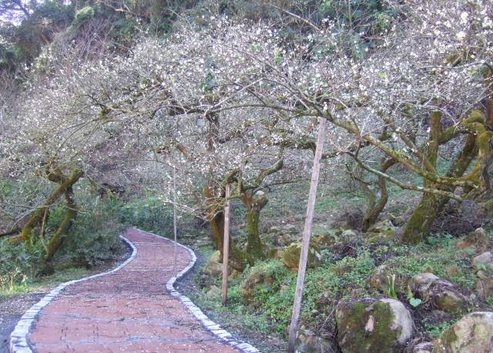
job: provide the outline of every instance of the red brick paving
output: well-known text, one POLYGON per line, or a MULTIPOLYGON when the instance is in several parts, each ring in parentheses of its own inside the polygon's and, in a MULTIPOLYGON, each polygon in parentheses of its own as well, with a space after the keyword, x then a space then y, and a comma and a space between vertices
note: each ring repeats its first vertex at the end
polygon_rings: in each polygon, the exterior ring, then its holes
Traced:
POLYGON ((189 252, 167 240, 135 229, 129 229, 125 236, 136 246, 138 253, 134 260, 115 273, 70 285, 52 302, 43 309, 29 336, 29 341, 37 353, 67 353, 71 352, 90 353, 134 352, 165 353, 197 352, 210 353, 231 353, 239 351, 224 343, 204 328, 180 301, 166 292, 166 282, 189 264, 191 257, 189 252), (174 267, 174 250, 178 261, 174 267))

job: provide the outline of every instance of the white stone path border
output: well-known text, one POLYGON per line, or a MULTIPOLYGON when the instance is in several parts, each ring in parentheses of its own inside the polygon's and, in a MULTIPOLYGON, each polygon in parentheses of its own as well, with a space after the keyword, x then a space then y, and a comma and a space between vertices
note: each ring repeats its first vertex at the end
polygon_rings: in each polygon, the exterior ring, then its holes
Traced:
POLYGON ((75 280, 69 281, 61 284, 55 288, 38 302, 25 312, 15 327, 10 336, 10 341, 9 348, 11 353, 33 353, 33 352, 27 341, 27 337, 33 323, 35 322, 40 311, 57 297, 63 289, 72 284, 107 275, 117 272, 129 263, 134 260, 137 254, 137 248, 127 239, 120 234, 120 238, 132 248, 132 254, 128 259, 117 267, 109 271, 75 280))
MULTIPOLYGON (((124 236, 120 235, 120 238, 132 248, 132 255, 124 262, 113 270, 76 280, 69 281, 61 284, 54 289, 28 310, 23 315, 10 335, 10 341, 9 348, 11 353, 34 353, 26 340, 32 325, 43 308, 56 298, 63 289, 69 285, 114 273, 118 271, 134 260, 137 254, 137 248, 124 236)), ((249 344, 235 339, 232 335, 210 319, 187 297, 178 292, 174 287, 175 282, 186 274, 195 265, 197 258, 193 250, 181 244, 153 233, 140 230, 139 231, 161 238, 168 241, 187 250, 191 254, 191 259, 188 265, 181 271, 173 277, 169 279, 166 284, 166 288, 172 296, 178 298, 187 308, 202 324, 205 328, 226 343, 245 353, 261 353, 256 348, 249 344)))

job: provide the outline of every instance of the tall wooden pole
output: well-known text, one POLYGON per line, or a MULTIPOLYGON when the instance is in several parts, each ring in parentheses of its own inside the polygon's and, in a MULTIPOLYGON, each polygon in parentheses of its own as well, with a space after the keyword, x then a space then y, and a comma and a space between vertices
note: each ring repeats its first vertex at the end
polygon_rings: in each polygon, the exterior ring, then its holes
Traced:
POLYGON ((173 166, 173 227, 174 241, 177 242, 177 199, 176 180, 176 168, 177 167, 173 166))
POLYGON ((325 133, 325 128, 326 122, 324 118, 321 118, 320 121, 315 154, 313 162, 311 182, 303 234, 303 238, 298 273, 292 316, 289 330, 288 349, 289 353, 295 353, 295 344, 299 318, 301 309, 302 296, 304 287, 304 282, 309 250, 313 219, 317 188, 320 174, 320 162, 322 155, 325 133))
POLYGON ((174 268, 176 267, 177 257, 177 207, 176 205, 177 201, 176 178, 176 168, 177 167, 173 166, 173 176, 172 174, 173 182, 173 225, 174 247, 174 268))
POLYGON ((223 263, 222 299, 222 304, 224 307, 227 303, 228 281, 228 274, 229 252, 229 248, 230 226, 230 204, 229 200, 230 194, 230 185, 226 183, 225 192, 225 198, 226 200, 224 208, 224 228, 223 251, 223 263))

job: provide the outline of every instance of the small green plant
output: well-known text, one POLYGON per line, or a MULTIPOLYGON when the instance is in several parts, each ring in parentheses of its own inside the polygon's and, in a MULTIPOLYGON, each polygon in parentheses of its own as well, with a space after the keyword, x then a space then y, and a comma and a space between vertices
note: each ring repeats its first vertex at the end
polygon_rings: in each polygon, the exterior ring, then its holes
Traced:
POLYGON ((5 289, 9 292, 13 292, 16 286, 19 285, 24 285, 26 282, 28 278, 18 267, 15 267, 14 269, 8 272, 1 274, 0 275, 0 288, 4 288, 5 289))
POLYGON ((492 309, 493 311, 493 296, 489 296, 485 298, 486 305, 487 303, 492 309))
POLYGON ((438 337, 439 336, 453 324, 453 321, 445 321, 438 324, 428 322, 430 321, 424 320, 423 322, 425 331, 430 337, 434 339, 438 337))
POLYGON ((12 288, 34 278, 37 274, 36 272, 39 267, 42 252, 40 244, 36 243, 29 246, 23 243, 19 244, 13 244, 7 241, 0 241, 0 289, 12 288))
POLYGON ((387 295, 388 293, 389 297, 396 299, 397 298, 397 294, 395 286, 396 276, 396 274, 392 274, 387 276, 388 282, 387 295))
POLYGON ((422 304, 422 300, 419 298, 414 297, 414 295, 411 289, 411 288, 408 287, 407 296, 406 296, 409 303, 413 308, 416 308, 422 304))

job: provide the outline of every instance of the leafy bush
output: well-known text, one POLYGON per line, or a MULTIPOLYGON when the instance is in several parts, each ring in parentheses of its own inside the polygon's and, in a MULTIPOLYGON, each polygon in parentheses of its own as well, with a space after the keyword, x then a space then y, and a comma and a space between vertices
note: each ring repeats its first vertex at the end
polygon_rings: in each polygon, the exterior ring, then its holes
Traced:
POLYGON ((294 297, 294 289, 296 277, 294 273, 290 272, 279 260, 271 260, 258 263, 243 274, 241 278, 250 278, 259 274, 269 279, 268 284, 263 283, 252 288, 253 294, 255 298, 255 302, 259 304, 258 315, 266 316, 266 321, 270 322, 270 326, 279 333, 283 333, 289 321, 289 315, 286 311, 292 304, 294 297))

